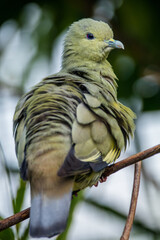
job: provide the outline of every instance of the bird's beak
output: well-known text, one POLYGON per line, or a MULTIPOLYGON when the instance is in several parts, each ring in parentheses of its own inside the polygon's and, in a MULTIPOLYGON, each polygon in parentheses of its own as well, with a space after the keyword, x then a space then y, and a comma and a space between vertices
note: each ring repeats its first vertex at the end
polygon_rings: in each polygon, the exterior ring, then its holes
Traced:
POLYGON ((124 49, 124 47, 123 43, 117 40, 111 39, 107 40, 104 41, 108 44, 108 47, 115 48, 124 49))

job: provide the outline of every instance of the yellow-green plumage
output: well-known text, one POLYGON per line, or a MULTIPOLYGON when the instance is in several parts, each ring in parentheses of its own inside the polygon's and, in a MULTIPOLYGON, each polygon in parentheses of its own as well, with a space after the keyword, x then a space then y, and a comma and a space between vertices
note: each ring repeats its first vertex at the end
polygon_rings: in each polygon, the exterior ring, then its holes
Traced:
POLYGON ((72 191, 76 191, 95 184, 100 178, 107 164, 115 161, 120 154, 121 150, 125 148, 130 136, 132 136, 135 128, 133 120, 135 116, 131 110, 120 103, 117 99, 117 88, 116 77, 107 59, 110 50, 114 48, 123 48, 122 42, 113 40, 113 32, 108 25, 100 21, 95 21, 91 19, 83 19, 71 25, 65 40, 62 64, 62 68, 60 72, 44 79, 29 92, 21 98, 16 108, 14 119, 14 133, 16 145, 16 152, 21 168, 21 175, 23 179, 29 179, 31 186, 31 194, 32 198, 30 230, 31 235, 36 237, 47 236, 53 236, 63 231, 66 225, 67 218, 70 204, 72 191))

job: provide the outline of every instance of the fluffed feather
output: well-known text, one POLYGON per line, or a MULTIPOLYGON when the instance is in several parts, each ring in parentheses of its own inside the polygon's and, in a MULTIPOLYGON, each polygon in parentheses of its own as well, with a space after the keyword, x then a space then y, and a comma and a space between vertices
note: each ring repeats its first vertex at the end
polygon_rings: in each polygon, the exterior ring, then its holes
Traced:
POLYGON ((24 180, 29 180, 31 185, 31 200, 30 233, 32 237, 50 237, 60 233, 65 230, 70 204, 72 191, 76 191, 97 183, 108 164, 115 161, 119 156, 122 149, 125 149, 130 136, 133 136, 135 126, 133 120, 136 116, 131 110, 120 103, 117 99, 117 79, 107 59, 109 53, 113 47, 122 47, 123 45, 118 41, 119 44, 113 44, 113 33, 111 29, 107 24, 100 21, 95 21, 91 19, 84 19, 72 24, 66 36, 62 64, 62 68, 60 72, 45 78, 30 91, 21 98, 16 108, 14 118, 14 134, 16 146, 16 151, 20 166, 21 176, 24 180), (88 33, 92 33, 94 39, 88 39, 88 33))

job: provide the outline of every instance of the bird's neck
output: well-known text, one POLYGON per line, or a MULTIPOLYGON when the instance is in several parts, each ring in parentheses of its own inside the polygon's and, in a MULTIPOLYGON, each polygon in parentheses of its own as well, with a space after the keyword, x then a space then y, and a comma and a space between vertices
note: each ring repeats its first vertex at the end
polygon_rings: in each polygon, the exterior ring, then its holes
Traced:
POLYGON ((89 79, 93 79, 92 80, 97 82, 101 82, 103 77, 106 78, 108 78, 112 80, 114 85, 117 86, 116 81, 117 78, 113 71, 112 67, 109 62, 105 59, 103 61, 99 62, 97 62, 89 60, 81 61, 78 59, 74 59, 75 58, 71 59, 64 59, 66 60, 62 62, 62 68, 61 72, 73 73, 76 72, 80 74, 81 73, 85 73, 88 75, 89 79))

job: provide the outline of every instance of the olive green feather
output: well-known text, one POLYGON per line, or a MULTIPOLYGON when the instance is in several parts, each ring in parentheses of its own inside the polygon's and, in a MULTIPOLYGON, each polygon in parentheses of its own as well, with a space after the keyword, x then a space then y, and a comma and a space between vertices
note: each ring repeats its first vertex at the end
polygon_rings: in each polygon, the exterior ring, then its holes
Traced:
POLYGON ((17 157, 20 164, 22 178, 30 180, 32 201, 31 212, 30 234, 34 237, 49 236, 53 236, 63 231, 65 227, 69 209, 71 197, 71 192, 79 190, 97 183, 108 164, 114 162, 119 156, 122 150, 126 148, 129 138, 133 135, 135 127, 133 120, 136 116, 131 110, 120 103, 117 99, 117 78, 114 73, 112 68, 107 59, 109 52, 114 48, 123 48, 123 44, 113 39, 113 33, 111 29, 107 24, 100 21, 95 21, 91 19, 84 19, 72 24, 65 38, 62 64, 62 68, 59 73, 46 77, 29 92, 22 97, 19 101, 16 108, 14 118, 14 133, 17 157), (37 216, 35 216, 37 211, 40 211, 37 216), (45 224, 45 218, 49 219, 45 224), (57 213, 59 217, 57 220, 57 213))

